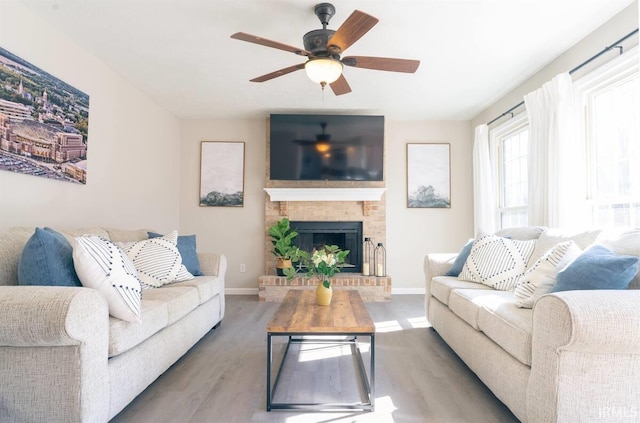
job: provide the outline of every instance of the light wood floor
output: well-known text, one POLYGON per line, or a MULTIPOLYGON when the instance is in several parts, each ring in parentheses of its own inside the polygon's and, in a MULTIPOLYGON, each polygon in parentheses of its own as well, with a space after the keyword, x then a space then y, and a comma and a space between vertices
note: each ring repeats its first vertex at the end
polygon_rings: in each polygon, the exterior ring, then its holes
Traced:
MULTIPOLYGON (((173 366, 113 419, 111 423, 146 422, 284 422, 289 423, 328 422, 518 422, 508 409, 487 389, 425 321, 422 295, 395 295, 391 303, 365 303, 376 325, 376 412, 337 412, 265 411, 266 383, 266 326, 278 304, 258 302, 256 296, 227 296, 226 314, 221 326, 209 333, 173 366)), ((284 394, 291 388, 290 398, 307 393, 317 400, 325 393, 346 397, 354 391, 352 372, 344 364, 345 356, 333 349, 326 349, 329 358, 320 360, 316 357, 323 351, 303 352, 299 360, 293 360, 294 376, 284 374, 277 392, 284 394), (313 383, 302 382, 299 376, 307 375, 313 383)), ((274 342, 274 355, 281 345, 274 342)), ((367 350, 368 343, 364 342, 363 350, 367 350)))

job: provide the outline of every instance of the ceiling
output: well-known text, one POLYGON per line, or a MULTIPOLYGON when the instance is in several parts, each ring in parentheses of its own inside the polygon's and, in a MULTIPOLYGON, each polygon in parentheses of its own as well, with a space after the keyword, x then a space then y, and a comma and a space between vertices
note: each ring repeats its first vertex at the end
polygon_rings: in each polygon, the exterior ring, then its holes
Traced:
POLYGON ((291 53, 231 39, 230 34, 241 31, 302 48, 302 34, 322 27, 314 13, 315 0, 18 0, 23 3, 177 117, 186 119, 245 118, 263 117, 273 112, 331 112, 374 113, 401 120, 442 119, 470 119, 534 74, 555 58, 624 8, 634 0, 378 0, 363 2, 335 0, 336 14, 327 28, 336 30, 355 8, 379 18, 379 23, 343 54, 418 59, 422 63, 415 75, 345 67, 344 74, 353 91, 337 98, 328 88, 324 93, 300 71, 261 83, 248 82, 254 77, 303 62, 305 58, 291 53))

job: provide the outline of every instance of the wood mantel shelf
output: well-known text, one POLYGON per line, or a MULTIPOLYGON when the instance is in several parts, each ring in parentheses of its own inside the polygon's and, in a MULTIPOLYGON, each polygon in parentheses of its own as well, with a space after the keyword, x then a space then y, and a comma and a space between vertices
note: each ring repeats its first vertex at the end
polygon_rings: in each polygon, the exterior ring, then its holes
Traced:
POLYGON ((386 188, 263 188, 269 194, 271 201, 380 201, 380 200, 386 188))

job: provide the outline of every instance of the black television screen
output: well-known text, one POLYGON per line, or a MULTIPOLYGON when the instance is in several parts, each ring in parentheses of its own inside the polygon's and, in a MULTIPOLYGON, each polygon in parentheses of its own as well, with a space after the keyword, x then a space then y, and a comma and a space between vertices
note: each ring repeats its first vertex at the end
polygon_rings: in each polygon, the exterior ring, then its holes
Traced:
POLYGON ((348 115, 315 115, 271 114, 270 119, 270 180, 382 181, 383 181, 384 132, 384 116, 348 115))

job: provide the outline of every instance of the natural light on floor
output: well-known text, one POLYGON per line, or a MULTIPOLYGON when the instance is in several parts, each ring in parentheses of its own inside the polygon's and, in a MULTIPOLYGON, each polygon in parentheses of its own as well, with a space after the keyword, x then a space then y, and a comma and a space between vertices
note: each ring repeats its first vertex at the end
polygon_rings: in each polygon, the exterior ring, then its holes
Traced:
MULTIPOLYGON (((299 362, 305 362, 328 358, 343 356, 352 354, 350 343, 341 345, 328 343, 319 343, 300 344, 299 362)), ((401 331, 406 329, 427 328, 431 326, 424 316, 419 317, 408 318, 401 323, 399 320, 392 320, 379 322, 375 322, 376 333, 385 333, 401 331)), ((361 342, 369 339, 365 337, 359 341, 360 351, 364 353, 369 351, 369 343, 361 342)))
POLYGON ((394 332, 403 330, 407 329, 422 328, 426 328, 431 326, 424 316, 419 317, 406 319, 404 326, 400 321, 396 320, 392 320, 379 322, 375 322, 376 331, 377 333, 394 332))
MULTIPOLYGON (((294 415, 286 416, 284 421, 288 423, 330 423, 379 422, 383 423, 394 422, 393 413, 397 408, 394 404, 390 396, 381 396, 375 398, 375 412, 357 411, 340 411, 319 413, 315 412, 302 412, 294 415)), ((299 344, 298 362, 305 362, 353 355, 352 344, 341 344, 321 343, 320 338, 318 343, 311 343, 299 344)), ((375 322, 376 333, 386 333, 421 328, 427 328, 431 326, 424 316, 410 318, 375 322)), ((371 351, 368 337, 361 337, 358 343, 360 349, 363 354, 367 354, 371 351)), ((344 336, 337 339, 345 339, 344 336)))
POLYGON ((376 423, 374 422, 386 423, 390 423, 394 422, 392 414, 397 408, 393 403, 392 398, 386 395, 381 397, 376 397, 375 404, 375 412, 348 412, 314 413, 306 413, 288 417, 284 421, 287 423, 336 423, 357 422, 376 423))
MULTIPOLYGON (((298 362, 307 362, 316 360, 320 360, 328 358, 333 358, 343 356, 350 356, 353 354, 351 348, 352 348, 351 344, 321 344, 309 343, 307 344, 300 344, 300 352, 298 358, 298 362)), ((369 342, 366 343, 359 340, 358 344, 360 349, 361 353, 369 352, 369 342)))

